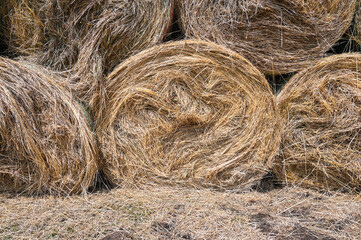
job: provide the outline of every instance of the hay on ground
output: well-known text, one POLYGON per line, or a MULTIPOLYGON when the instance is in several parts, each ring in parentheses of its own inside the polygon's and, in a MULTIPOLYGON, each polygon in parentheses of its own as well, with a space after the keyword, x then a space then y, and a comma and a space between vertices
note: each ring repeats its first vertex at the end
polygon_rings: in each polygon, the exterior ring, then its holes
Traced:
POLYGON ((354 14, 356 0, 281 0, 255 0, 241 1, 237 0, 221 1, 215 1, 205 0, 201 1, 189 0, 177 0, 177 7, 180 18, 181 27, 188 38, 197 38, 213 41, 228 47, 244 56, 263 72, 269 74, 281 74, 301 70, 310 65, 312 61, 319 58, 343 35, 350 24, 354 14))
POLYGON ((285 125, 281 146, 281 155, 277 162, 275 170, 278 177, 289 183, 310 187, 320 190, 334 190, 339 189, 349 191, 361 190, 361 54, 343 54, 326 58, 318 63, 313 67, 294 76, 278 96, 278 103, 285 125))
POLYGON ((274 97, 264 76, 246 60, 234 52, 215 44, 199 41, 181 41, 166 44, 146 50, 130 58, 116 68, 106 79, 100 93, 94 100, 97 132, 106 167, 105 172, 111 181, 119 185, 145 183, 151 182, 224 188, 247 188, 261 178, 271 166, 273 156, 279 147, 280 131, 279 119, 274 97))
POLYGON ((74 99, 63 81, 41 68, 29 63, 0 58, 0 113, 1 117, 0 126, 0 191, 8 191, 25 192, 29 194, 39 194, 43 193, 60 194, 80 193, 86 191, 93 183, 96 177, 98 156, 96 148, 95 136, 90 129, 88 120, 84 110, 74 99))

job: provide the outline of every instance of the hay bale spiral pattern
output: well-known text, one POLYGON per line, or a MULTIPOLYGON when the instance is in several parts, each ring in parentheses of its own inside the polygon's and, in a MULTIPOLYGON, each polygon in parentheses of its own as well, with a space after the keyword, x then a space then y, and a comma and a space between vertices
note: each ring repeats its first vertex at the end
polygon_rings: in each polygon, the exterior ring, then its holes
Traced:
POLYGON ((215 42, 226 46, 246 57, 263 72, 269 74, 281 74, 301 70, 310 65, 312 61, 321 57, 345 32, 350 25, 354 12, 356 0, 350 0, 252 0, 242 1, 236 0, 222 1, 203 0, 199 1, 191 0, 176 0, 181 27, 188 38, 198 38, 215 42))
POLYGON ((39 194, 43 193, 60 194, 80 193, 86 191, 94 182, 97 171, 98 152, 96 148, 95 136, 90 129, 88 121, 83 109, 73 98, 69 90, 64 82, 42 68, 30 63, 0 58, 0 187, 0 191, 6 191, 25 192, 29 194, 39 194))
POLYGON ((275 170, 279 178, 289 183, 301 185, 321 190, 332 190, 339 189, 347 191, 354 191, 361 190, 361 54, 344 54, 326 58, 311 68, 303 71, 294 76, 278 96, 278 103, 285 126, 281 144, 281 155, 277 162, 275 170))
POLYGON ((162 182, 221 188, 247 188, 262 177, 271 165, 273 156, 279 147, 280 133, 280 126, 274 97, 264 76, 246 60, 234 52, 215 44, 199 41, 179 41, 152 48, 135 55, 117 67, 106 79, 99 96, 94 99, 97 124, 97 134, 107 167, 105 171, 111 181, 119 185, 162 182))

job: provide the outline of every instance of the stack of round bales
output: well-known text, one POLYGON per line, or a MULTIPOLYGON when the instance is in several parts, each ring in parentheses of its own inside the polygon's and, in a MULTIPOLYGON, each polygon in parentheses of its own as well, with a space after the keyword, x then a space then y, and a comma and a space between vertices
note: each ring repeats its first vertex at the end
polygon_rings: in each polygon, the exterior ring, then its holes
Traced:
POLYGON ((280 135, 280 123, 274 97, 264 76, 246 60, 231 50, 212 43, 190 40, 170 43, 148 49, 130 58, 118 66, 104 81, 104 88, 94 100, 94 105, 98 137, 106 166, 105 172, 112 182, 119 185, 146 183, 161 183, 212 187, 219 188, 248 188, 262 178, 272 165, 272 160, 279 147, 280 135))
POLYGON ((319 62, 314 66, 295 75, 285 87, 278 97, 278 104, 285 127, 281 143, 281 155, 278 159, 275 169, 278 177, 289 183, 300 185, 326 191, 331 190, 339 190, 352 192, 361 190, 361 54, 342 54, 326 58, 319 62))
POLYGON ((16 62, 5 58, 0 58, 0 185, 0 191, 6 191, 25 192, 29 194, 39 194, 43 193, 58 194, 67 194, 85 192, 94 182, 98 168, 98 153, 96 146, 95 137, 89 126, 88 118, 84 110, 72 96, 64 81, 40 67, 23 61, 16 62))
POLYGON ((212 41, 226 46, 244 56, 263 72, 267 74, 282 74, 301 70, 311 65, 314 60, 322 57, 345 32, 350 25, 355 9, 356 0, 266 0, 255 0, 241 1, 237 0, 221 1, 205 0, 201 1, 189 0, 176 0, 181 29, 187 38, 197 38, 212 41))
POLYGON ((70 1, 60 0, 4 0, 3 4, 6 8, 5 26, 8 33, 9 50, 15 55, 30 55, 38 62, 54 70, 65 70, 74 68, 75 74, 72 79, 79 84, 76 88, 81 94, 90 90, 120 62, 134 53, 161 42, 168 31, 171 23, 173 12, 173 0, 159 0, 151 1, 145 0, 135 1, 115 0, 111 1, 85 0, 70 1))

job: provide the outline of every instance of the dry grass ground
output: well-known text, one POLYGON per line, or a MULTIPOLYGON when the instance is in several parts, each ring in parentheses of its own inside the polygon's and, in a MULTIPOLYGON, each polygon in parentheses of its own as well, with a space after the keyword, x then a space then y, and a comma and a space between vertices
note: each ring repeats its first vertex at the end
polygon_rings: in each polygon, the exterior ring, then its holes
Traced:
POLYGON ((50 196, 36 197, 17 196, 4 194, 0 194, 0 239, 179 239, 325 239, 361 239, 361 211, 361 198, 349 195, 335 194, 331 196, 308 190, 297 188, 277 189, 267 193, 252 192, 246 193, 218 192, 203 190, 196 190, 169 188, 154 188, 148 190, 120 189, 83 196, 74 196, 62 198, 50 196))

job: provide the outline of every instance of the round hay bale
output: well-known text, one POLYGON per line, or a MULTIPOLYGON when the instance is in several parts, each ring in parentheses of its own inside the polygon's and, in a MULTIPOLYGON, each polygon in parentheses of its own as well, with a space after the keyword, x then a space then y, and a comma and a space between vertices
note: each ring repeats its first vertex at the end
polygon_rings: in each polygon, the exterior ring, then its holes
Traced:
POLYGON ((272 164, 272 159, 279 146, 280 134, 280 125, 274 97, 264 76, 252 65, 242 57, 230 50, 215 44, 199 41, 179 41, 158 46, 144 51, 130 58, 118 66, 106 79, 99 95, 94 98, 97 132, 106 167, 105 172, 111 181, 119 185, 128 184, 159 183, 202 186, 221 188, 248 188, 265 174, 272 164))
POLYGON ((278 177, 288 183, 295 184, 322 190, 331 190, 340 189, 348 191, 361 190, 361 54, 343 54, 326 58, 314 66, 295 75, 285 87, 278 97, 278 104, 285 127, 281 143, 281 154, 274 169, 278 177))
POLYGON ((82 32, 82 28, 72 29, 80 33, 77 36, 75 33, 72 39, 67 24, 67 20, 80 15, 75 9, 69 11, 75 4, 68 1, 42 0, 3 0, 3 12, 5 12, 4 19, 4 26, 7 45, 9 46, 9 53, 13 56, 32 56, 34 61, 51 68, 55 70, 64 70, 75 62, 78 49, 79 37, 82 32))
POLYGON ((99 70, 98 75, 109 69, 116 65, 122 60, 135 52, 161 42, 170 25, 173 9, 173 0, 157 0, 153 1, 143 0, 134 1, 116 0, 109 1, 85 0, 68 1, 64 0, 3 0, 6 8, 5 26, 8 30, 8 41, 10 49, 15 55, 34 55, 38 62, 54 70, 65 70, 70 68, 79 60, 79 68, 84 71, 92 71, 99 70))
POLYGON ((102 81, 118 64, 128 57, 138 52, 161 42, 165 37, 172 24, 174 8, 174 0, 152 0, 130 1, 118 0, 116 1, 106 1, 103 5, 103 10, 96 18, 91 28, 83 38, 79 54, 79 58, 75 67, 75 74, 73 82, 77 83, 76 88, 79 96, 87 102, 92 98, 93 92, 97 89, 98 83, 102 81))
POLYGON ((73 98, 64 81, 41 68, 29 63, 0 58, 0 181, 0 191, 13 191, 34 194, 48 193, 53 194, 67 194, 85 192, 94 182, 98 168, 97 165, 98 157, 95 139, 95 134, 91 131, 85 111, 73 98))
POLYGON ((316 0, 255 0, 241 1, 237 0, 221 1, 204 0, 200 1, 190 0, 177 0, 177 10, 180 17, 180 24, 186 37, 213 41, 228 47, 244 56, 263 72, 267 74, 282 74, 301 70, 312 64, 313 60, 323 57, 324 53, 342 36, 350 25, 354 13, 356 0, 316 0))

